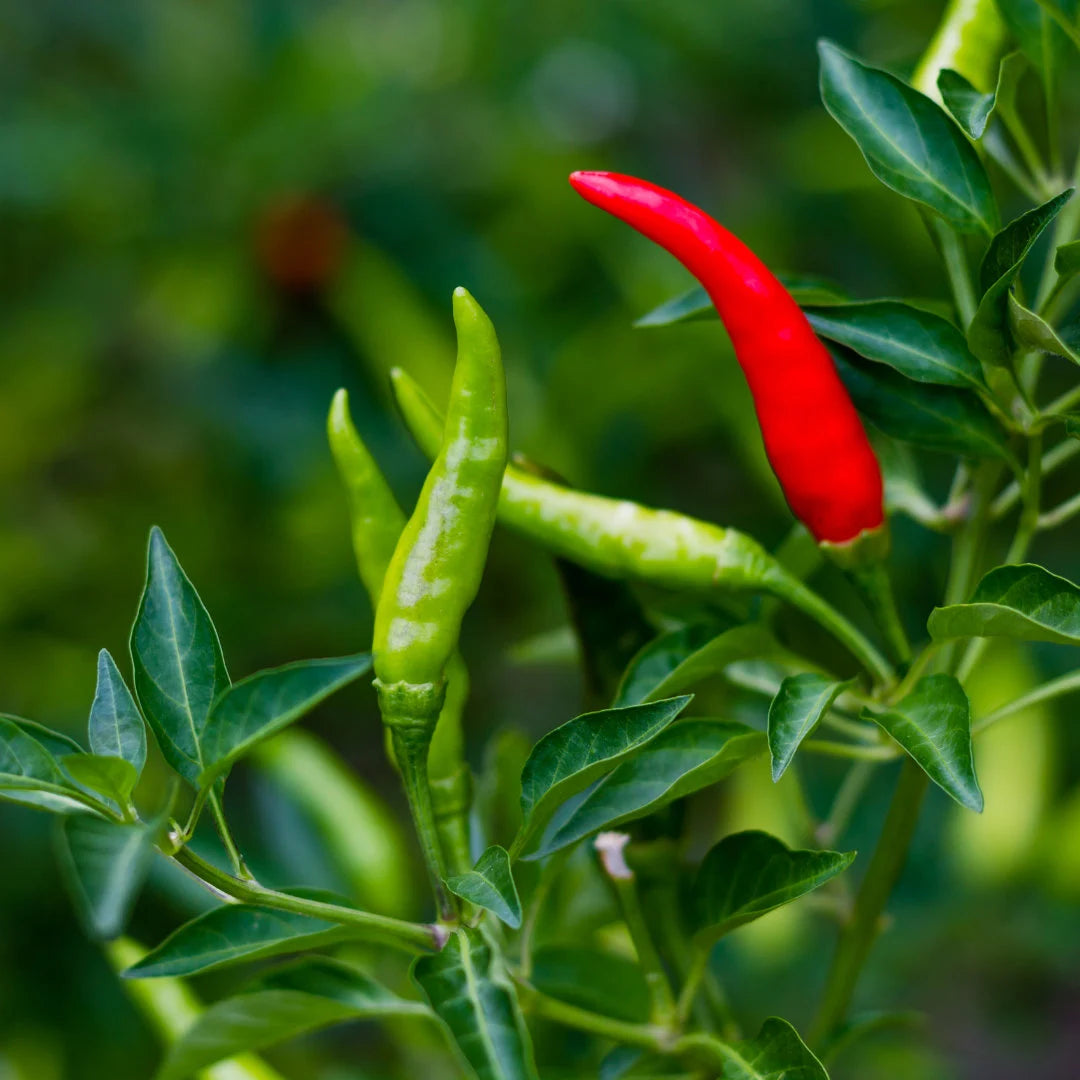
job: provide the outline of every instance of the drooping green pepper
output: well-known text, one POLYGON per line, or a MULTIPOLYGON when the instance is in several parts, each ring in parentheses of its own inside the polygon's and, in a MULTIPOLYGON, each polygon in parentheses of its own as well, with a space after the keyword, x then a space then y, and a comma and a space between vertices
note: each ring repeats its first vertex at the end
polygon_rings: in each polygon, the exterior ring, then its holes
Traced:
MULTIPOLYGON (((405 516, 375 460, 357 432, 350 416, 347 390, 339 389, 333 397, 327 421, 328 440, 334 460, 348 495, 353 546, 359 574, 375 611, 381 596, 387 569, 406 523, 405 516)), ((453 873, 463 873, 471 867, 468 818, 472 789, 471 775, 464 761, 463 713, 469 690, 468 671, 459 653, 454 652, 447 666, 447 691, 429 751, 428 770, 432 790, 436 823, 453 873)), ((387 731, 387 750, 393 760, 392 738, 387 731)))
MULTIPOLYGON (((791 574, 757 542, 745 534, 670 511, 650 509, 633 502, 584 493, 533 474, 511 463, 505 470, 498 508, 499 520, 561 556, 611 577, 633 579, 676 590, 748 589, 772 593, 799 608, 835 634, 876 678, 887 683, 894 677, 889 663, 849 622, 791 574)), ((435 450, 443 419, 421 388, 401 368, 391 372, 394 394, 406 423, 421 449, 430 456, 435 450)))
POLYGON ((453 918, 454 906, 442 884, 443 859, 434 824, 427 775, 428 749, 446 695, 447 667, 457 647, 461 623, 478 590, 486 559, 507 457, 507 419, 505 383, 498 341, 489 319, 466 290, 458 288, 452 297, 458 337, 458 356, 439 448, 413 513, 396 544, 376 610, 373 650, 376 684, 384 722, 391 731, 396 754, 443 918, 453 918))

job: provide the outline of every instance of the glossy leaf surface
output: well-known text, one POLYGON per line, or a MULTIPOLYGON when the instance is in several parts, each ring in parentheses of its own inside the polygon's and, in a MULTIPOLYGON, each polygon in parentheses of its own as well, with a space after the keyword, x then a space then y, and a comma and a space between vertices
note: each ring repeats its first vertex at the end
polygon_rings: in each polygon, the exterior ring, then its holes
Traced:
POLYGON ((936 608, 929 617, 928 628, 935 641, 958 637, 1002 637, 1076 645, 1080 643, 1080 587, 1034 563, 998 567, 986 574, 967 603, 936 608))
POLYGON ((764 735, 740 723, 705 719, 688 719, 675 724, 656 738, 643 750, 603 779, 545 841, 538 855, 558 850, 604 828, 611 828, 655 811, 675 800, 718 781, 744 761, 763 751, 766 743, 764 735))
POLYGON ((118 824, 85 814, 74 814, 62 819, 59 845, 61 868, 76 907, 87 929, 94 937, 110 940, 122 932, 138 894, 144 883, 154 856, 154 828, 146 824, 118 824))
POLYGON ((865 65, 830 42, 819 42, 821 98, 829 112, 856 142, 873 173, 891 189, 934 210, 958 229, 993 234, 998 214, 988 179, 976 152, 959 129, 939 105, 886 72, 865 65))
POLYGON ((952 675, 936 674, 920 679, 911 692, 891 708, 881 712, 864 711, 864 716, 875 721, 894 739, 937 785, 964 807, 977 811, 983 809, 983 797, 975 773, 972 746, 970 704, 961 684, 952 675))
POLYGON ((521 773, 521 797, 522 825, 514 850, 521 851, 529 838, 547 820, 556 806, 584 788, 656 737, 678 716, 691 699, 686 696, 663 701, 584 714, 546 734, 532 749, 521 773))
POLYGON ((128 805, 139 775, 131 762, 119 757, 80 753, 64 757, 61 763, 64 770, 79 784, 89 788, 122 806, 128 805))
POLYGON ((521 904, 514 881, 508 852, 502 847, 495 845, 483 852, 472 870, 447 880, 447 887, 456 895, 480 907, 490 911, 510 927, 516 929, 520 927, 522 919, 521 904))
POLYGON ((855 858, 855 853, 790 849, 778 839, 762 831, 746 831, 728 836, 710 850, 702 863, 693 886, 692 899, 698 944, 710 944, 731 931, 818 888, 847 868, 855 858))
POLYGON ((1080 353, 1072 344, 1068 343, 1042 318, 1023 305, 1011 292, 1008 297, 1008 318, 1011 334, 1018 344, 1026 348, 1037 349, 1055 355, 1064 357, 1080 365, 1080 353))
POLYGON ((497 967, 490 947, 476 930, 460 929, 453 932, 441 953, 417 959, 413 968, 413 976, 448 1029, 456 1047, 480 1080, 538 1080, 531 1047, 512 987, 497 967))
POLYGON ((800 744, 815 728, 840 693, 849 686, 851 682, 838 682, 816 673, 804 673, 785 678, 769 707, 767 732, 772 765, 773 781, 778 781, 787 768, 800 744))
POLYGON ((321 947, 349 939, 350 934, 347 928, 305 915, 249 904, 226 904, 201 915, 180 927, 124 974, 129 978, 148 978, 189 975, 238 963, 321 947))
POLYGON ((204 786, 223 772, 260 742, 293 723, 333 693, 370 670, 372 657, 366 653, 340 658, 299 661, 256 673, 237 682, 213 702, 201 739, 205 769, 200 780, 204 786))
POLYGON ((948 320, 899 301, 886 299, 853 304, 807 309, 808 318, 818 335, 851 348, 865 358, 885 364, 914 381, 939 385, 980 388, 985 385, 980 365, 971 353, 961 332, 948 320))
POLYGON ((61 813, 85 809, 82 803, 68 795, 72 785, 49 750, 24 727, 30 723, 13 717, 0 716, 0 800, 13 802, 61 813))
POLYGON ((362 1019, 431 1015, 423 1005, 398 997, 353 966, 324 958, 316 958, 279 970, 253 984, 247 991, 210 1006, 170 1049, 156 1080, 187 1080, 194 1073, 220 1060, 251 1050, 257 1050, 333 1024, 362 1019))
POLYGON ((91 751, 96 755, 121 758, 133 766, 137 779, 142 770, 146 756, 146 739, 145 724, 133 697, 109 652, 103 648, 98 655, 97 683, 89 719, 89 741, 91 751))
POLYGON ((131 636, 135 692, 168 764, 190 783, 196 784, 202 769, 201 734, 213 702, 230 684, 216 630, 200 599, 159 529, 151 530, 146 583, 131 636))

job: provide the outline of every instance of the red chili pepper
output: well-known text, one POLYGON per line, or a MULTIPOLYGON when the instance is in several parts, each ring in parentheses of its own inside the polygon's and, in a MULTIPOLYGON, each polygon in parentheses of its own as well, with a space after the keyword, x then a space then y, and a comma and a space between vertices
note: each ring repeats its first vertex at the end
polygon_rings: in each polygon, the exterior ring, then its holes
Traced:
POLYGON ((752 394, 768 458, 792 510, 819 542, 843 544, 883 525, 883 489, 880 467, 855 409, 829 355, 790 293, 746 246, 711 217, 672 192, 636 178, 606 172, 574 172, 569 182, 585 199, 628 224, 675 256, 703 284, 728 332, 752 394))

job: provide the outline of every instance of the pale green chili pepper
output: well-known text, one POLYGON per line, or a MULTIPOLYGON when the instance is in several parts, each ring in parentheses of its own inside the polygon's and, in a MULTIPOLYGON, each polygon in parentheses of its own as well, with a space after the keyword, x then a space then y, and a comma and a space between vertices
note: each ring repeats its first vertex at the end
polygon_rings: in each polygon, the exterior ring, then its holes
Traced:
POLYGON ((388 568, 376 611, 373 650, 376 683, 384 723, 391 729, 396 754, 443 918, 452 918, 455 909, 442 883, 444 873, 441 849, 435 832, 427 774, 428 747, 446 694, 446 668, 456 648, 463 618, 476 595, 484 568, 507 457, 507 420, 505 382, 498 342, 489 319, 465 289, 454 291, 453 303, 458 339, 458 356, 440 446, 413 513, 401 535, 388 568))
MULTIPOLYGON (((635 579, 675 590, 748 589, 771 593, 798 607, 828 629, 882 682, 889 683, 894 678, 890 664, 848 621, 789 572, 756 541, 742 533, 670 511, 649 509, 633 502, 583 493, 526 471, 511 463, 506 467, 498 508, 499 519, 555 553, 608 576, 635 579)), ((443 424, 439 412, 416 383, 401 368, 391 372, 393 391, 406 423, 422 451, 431 456, 443 424)))
POLYGON ((937 79, 943 69, 954 69, 982 92, 989 92, 996 78, 997 63, 1006 35, 1006 29, 996 7, 996 0, 951 0, 930 44, 913 73, 911 85, 923 93, 940 101, 937 79))
MULTIPOLYGON (((378 607, 388 566, 406 523, 405 516, 375 460, 357 432, 350 416, 347 390, 340 389, 334 394, 327 420, 328 439, 335 463, 348 495, 353 546, 359 573, 374 609, 378 607)), ((447 691, 431 743, 428 765, 436 823, 453 873, 465 873, 471 866, 468 818, 472 792, 471 776, 464 762, 463 713, 469 690, 468 671, 460 654, 455 651, 447 665, 447 691)), ((393 761, 394 756, 391 733, 387 730, 387 751, 393 761)))

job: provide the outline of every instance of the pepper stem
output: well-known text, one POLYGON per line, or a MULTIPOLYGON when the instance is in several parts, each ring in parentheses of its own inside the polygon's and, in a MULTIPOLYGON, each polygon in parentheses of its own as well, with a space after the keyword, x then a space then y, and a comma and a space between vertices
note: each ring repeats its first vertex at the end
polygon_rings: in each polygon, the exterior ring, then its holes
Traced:
POLYGON ((865 565, 851 568, 848 574, 866 600, 869 609, 886 640, 895 660, 904 665, 908 664, 912 657, 911 645, 899 615, 891 579, 882 561, 875 561, 865 565))

